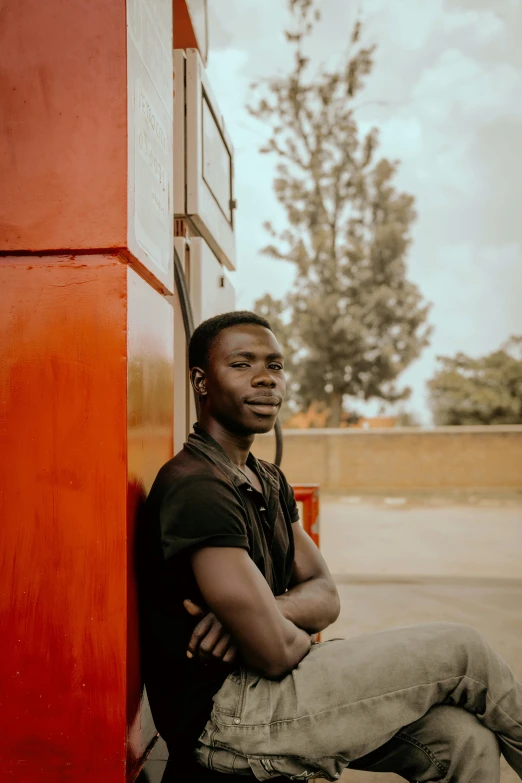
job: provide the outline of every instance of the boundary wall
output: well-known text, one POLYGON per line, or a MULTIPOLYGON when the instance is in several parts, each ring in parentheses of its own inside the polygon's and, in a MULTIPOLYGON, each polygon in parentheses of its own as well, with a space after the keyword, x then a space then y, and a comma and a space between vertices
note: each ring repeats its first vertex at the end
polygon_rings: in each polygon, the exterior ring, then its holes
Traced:
MULTIPOLYGON (((515 492, 522 491, 522 426, 441 427, 432 429, 400 428, 378 430, 332 429, 284 430, 284 446, 282 468, 290 483, 319 483, 322 491, 367 492, 433 492, 476 491, 515 492)), ((256 437, 253 452, 258 457, 273 462, 275 451, 275 437, 272 433, 256 437)))

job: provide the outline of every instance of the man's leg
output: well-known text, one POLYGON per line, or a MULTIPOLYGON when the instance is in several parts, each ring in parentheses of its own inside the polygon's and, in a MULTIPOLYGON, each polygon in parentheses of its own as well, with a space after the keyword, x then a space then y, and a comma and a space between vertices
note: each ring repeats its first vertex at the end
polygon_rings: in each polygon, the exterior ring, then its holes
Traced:
POLYGON ((397 773, 409 781, 424 783, 435 780, 444 783, 500 783, 500 749, 495 734, 481 724, 475 716, 457 707, 441 705, 432 708, 420 719, 405 727, 383 746, 350 764, 350 769, 365 771, 397 773))
POLYGON ((404 727, 418 721, 435 705, 445 703, 461 707, 476 715, 485 726, 496 733, 506 760, 522 779, 522 685, 516 681, 510 668, 489 646, 483 637, 472 627, 447 623, 432 623, 380 632, 316 645, 294 671, 276 683, 244 670, 241 678, 229 678, 215 697, 213 716, 201 738, 196 753, 201 764, 212 766, 211 755, 217 748, 247 759, 258 779, 262 780, 279 775, 310 777, 318 770, 331 780, 338 779, 343 768, 351 762, 382 746, 404 727))

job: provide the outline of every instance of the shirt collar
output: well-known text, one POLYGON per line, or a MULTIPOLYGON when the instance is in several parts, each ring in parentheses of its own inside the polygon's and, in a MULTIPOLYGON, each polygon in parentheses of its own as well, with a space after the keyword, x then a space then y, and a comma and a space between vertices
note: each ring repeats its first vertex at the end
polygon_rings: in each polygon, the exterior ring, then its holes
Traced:
MULTIPOLYGON (((222 469, 230 478, 237 487, 249 483, 248 479, 242 471, 233 464, 229 457, 219 443, 211 436, 197 423, 193 425, 194 433, 189 434, 186 445, 193 448, 203 454, 222 469)), ((268 483, 273 490, 279 492, 279 477, 274 475, 266 470, 250 451, 247 460, 247 465, 255 471, 259 475, 261 479, 268 483)))

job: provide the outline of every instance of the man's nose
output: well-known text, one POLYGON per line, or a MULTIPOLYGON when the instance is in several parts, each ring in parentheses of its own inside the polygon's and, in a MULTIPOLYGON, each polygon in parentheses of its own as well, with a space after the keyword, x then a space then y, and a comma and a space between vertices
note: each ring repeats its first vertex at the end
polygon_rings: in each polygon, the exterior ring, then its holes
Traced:
POLYGON ((252 386, 263 386, 269 388, 274 388, 277 382, 271 373, 266 369, 261 371, 253 376, 252 381, 252 386))

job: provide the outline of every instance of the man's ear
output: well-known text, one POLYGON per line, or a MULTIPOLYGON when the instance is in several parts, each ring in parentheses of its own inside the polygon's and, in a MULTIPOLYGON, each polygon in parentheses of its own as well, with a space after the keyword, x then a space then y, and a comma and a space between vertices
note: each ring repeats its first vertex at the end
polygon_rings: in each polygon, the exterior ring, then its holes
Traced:
POLYGON ((205 371, 198 367, 193 367, 190 372, 190 376, 191 382, 193 388, 200 398, 207 396, 206 379, 206 375, 205 371))

